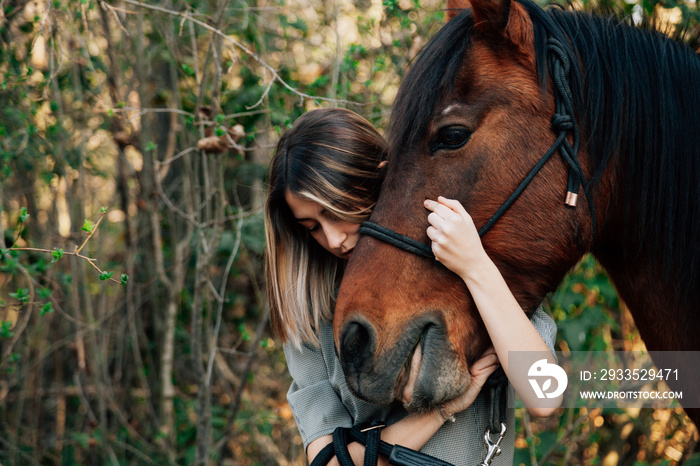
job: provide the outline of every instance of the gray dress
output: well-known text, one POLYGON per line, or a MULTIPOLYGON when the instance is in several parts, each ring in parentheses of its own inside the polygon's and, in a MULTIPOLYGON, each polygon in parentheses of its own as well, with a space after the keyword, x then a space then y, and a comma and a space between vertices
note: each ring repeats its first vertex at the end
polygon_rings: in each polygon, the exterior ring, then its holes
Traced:
MULTIPOLYGON (((289 371, 293 379, 287 397, 306 449, 310 442, 324 435, 331 434, 338 426, 347 427, 373 420, 385 420, 390 426, 408 414, 399 401, 387 406, 378 406, 360 400, 349 391, 338 359, 335 353, 331 323, 323 322, 319 329, 319 348, 304 344, 300 350, 291 345, 284 346, 289 371)), ((456 465, 475 466, 483 460, 486 450, 483 439, 488 422, 488 411, 484 397, 481 393, 472 405, 464 411, 455 415, 456 422, 446 422, 424 446, 421 451, 456 465)), ((545 342, 553 352, 557 329, 553 319, 540 308, 532 315, 531 322, 545 342)), ((514 450, 514 409, 507 409, 507 432, 502 444, 502 453, 493 461, 493 465, 512 465, 514 450)), ((509 397, 514 396, 513 388, 509 385, 509 397)))

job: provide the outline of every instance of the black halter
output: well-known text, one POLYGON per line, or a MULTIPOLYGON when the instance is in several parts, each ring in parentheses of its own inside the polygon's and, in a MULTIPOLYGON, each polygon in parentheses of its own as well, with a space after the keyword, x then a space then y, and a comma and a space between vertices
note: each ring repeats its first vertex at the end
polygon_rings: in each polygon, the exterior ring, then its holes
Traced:
MULTIPOLYGON (((513 204, 555 152, 559 151, 565 162, 569 165, 566 204, 573 207, 576 205, 577 197, 580 187, 583 187, 592 220, 593 232, 596 228, 596 218, 589 186, 578 159, 578 153, 580 146, 580 135, 574 112, 573 97, 569 84, 570 61, 561 42, 553 38, 547 40, 548 56, 548 67, 554 86, 555 112, 551 120, 551 125, 554 132, 558 134, 556 141, 531 170, 516 189, 478 232, 482 238, 513 204), (567 139, 571 132, 572 144, 567 139)), ((403 250, 429 258, 434 258, 431 247, 425 244, 372 222, 366 221, 361 224, 360 233, 379 239, 403 250)))

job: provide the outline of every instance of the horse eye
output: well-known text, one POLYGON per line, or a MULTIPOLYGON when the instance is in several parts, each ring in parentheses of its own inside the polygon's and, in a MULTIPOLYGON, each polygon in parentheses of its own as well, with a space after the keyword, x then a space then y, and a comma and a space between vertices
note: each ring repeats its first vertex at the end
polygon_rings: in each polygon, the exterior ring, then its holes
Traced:
POLYGON ((431 154, 443 149, 448 150, 455 150, 460 148, 466 144, 470 138, 472 133, 467 128, 459 126, 448 126, 440 129, 431 142, 429 147, 431 154))

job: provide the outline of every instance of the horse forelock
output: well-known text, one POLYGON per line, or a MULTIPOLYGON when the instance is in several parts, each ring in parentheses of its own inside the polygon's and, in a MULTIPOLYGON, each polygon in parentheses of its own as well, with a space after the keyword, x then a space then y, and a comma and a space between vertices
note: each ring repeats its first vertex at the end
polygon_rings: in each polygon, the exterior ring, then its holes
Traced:
MULTIPOLYGON (((414 147, 424 139, 434 111, 446 96, 454 93, 455 81, 470 43, 473 22, 470 10, 464 10, 438 31, 425 48, 402 83, 393 107, 389 127, 390 147, 397 153, 409 147, 414 147)), ((394 158, 394 154, 390 153, 389 158, 394 158)))

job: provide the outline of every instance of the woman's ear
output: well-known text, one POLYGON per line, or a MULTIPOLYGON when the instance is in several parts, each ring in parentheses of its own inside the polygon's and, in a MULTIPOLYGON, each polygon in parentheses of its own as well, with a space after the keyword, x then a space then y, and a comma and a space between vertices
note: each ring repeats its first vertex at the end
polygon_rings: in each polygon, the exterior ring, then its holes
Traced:
POLYGON ((388 162, 386 160, 381 162, 378 165, 377 170, 380 170, 386 166, 388 162))

